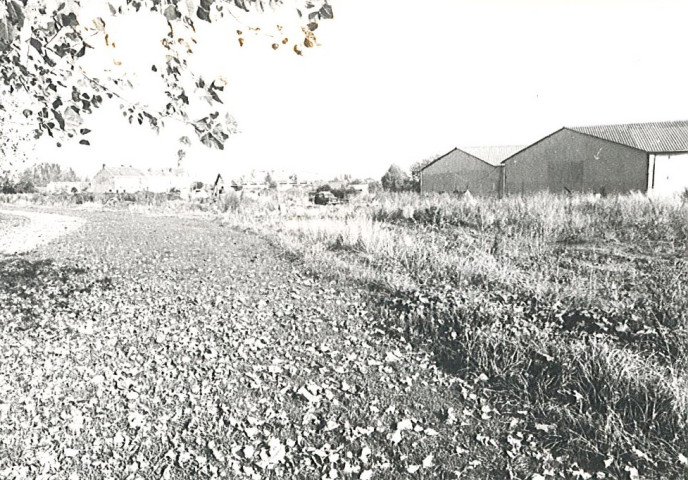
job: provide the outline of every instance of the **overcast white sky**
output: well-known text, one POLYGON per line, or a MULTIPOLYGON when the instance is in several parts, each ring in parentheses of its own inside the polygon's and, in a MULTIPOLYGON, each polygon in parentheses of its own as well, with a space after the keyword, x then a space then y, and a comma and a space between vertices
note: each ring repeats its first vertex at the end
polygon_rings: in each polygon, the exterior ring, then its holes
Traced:
MULTIPOLYGON (((199 68, 213 70, 229 79, 228 99, 242 132, 229 140, 224 152, 196 149, 188 156, 187 167, 193 170, 235 172, 266 168, 318 171, 327 176, 344 173, 379 178, 392 162, 407 167, 415 161, 464 145, 528 144, 562 126, 688 119, 688 93, 685 54, 688 2, 660 0, 332 0, 336 19, 323 23, 317 33, 321 46, 302 57, 269 48, 270 39, 248 38, 247 47, 239 48, 233 30, 208 34, 197 49, 199 68)), ((175 166, 176 134, 156 136, 145 127, 129 128, 114 108, 101 111, 91 121, 94 129, 92 147, 70 145, 57 149, 43 144, 38 150, 43 161, 61 161, 90 176, 104 163, 146 166, 175 166)), ((140 39, 134 37, 129 48, 140 49, 140 39)))

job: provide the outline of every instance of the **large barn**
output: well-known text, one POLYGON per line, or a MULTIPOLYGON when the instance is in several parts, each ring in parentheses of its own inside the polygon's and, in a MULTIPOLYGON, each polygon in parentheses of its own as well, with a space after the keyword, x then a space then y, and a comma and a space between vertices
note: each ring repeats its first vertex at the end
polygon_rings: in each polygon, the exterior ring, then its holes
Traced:
POLYGON ((469 192, 474 195, 485 196, 499 196, 501 192, 502 170, 501 164, 503 160, 522 148, 521 146, 493 146, 489 147, 470 147, 456 148, 425 166, 420 173, 420 188, 423 193, 432 192, 447 193, 462 192, 469 192))
POLYGON ((558 193, 568 192, 613 193, 627 193, 633 191, 664 195, 676 193, 688 187, 688 121, 644 123, 563 128, 514 154, 504 161, 504 194, 522 194, 543 191, 558 193))

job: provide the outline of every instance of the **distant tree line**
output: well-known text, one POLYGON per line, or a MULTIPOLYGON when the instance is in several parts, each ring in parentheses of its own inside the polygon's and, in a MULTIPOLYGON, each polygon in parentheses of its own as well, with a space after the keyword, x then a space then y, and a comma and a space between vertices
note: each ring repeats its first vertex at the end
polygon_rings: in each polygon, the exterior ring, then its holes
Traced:
POLYGON ((18 174, 13 174, 8 171, 0 172, 0 193, 10 194, 17 193, 34 193, 37 187, 44 187, 53 182, 77 182, 81 180, 71 168, 64 170, 59 164, 53 163, 41 163, 28 168, 18 174))

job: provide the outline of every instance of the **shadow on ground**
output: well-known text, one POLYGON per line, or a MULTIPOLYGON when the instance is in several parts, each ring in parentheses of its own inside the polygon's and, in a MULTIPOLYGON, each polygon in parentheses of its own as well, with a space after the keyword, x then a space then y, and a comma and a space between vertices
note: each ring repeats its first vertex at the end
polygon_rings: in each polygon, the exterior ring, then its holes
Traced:
POLYGON ((44 313, 67 307, 72 296, 76 293, 89 293, 95 289, 107 290, 112 288, 112 281, 109 277, 94 279, 89 270, 82 267, 66 264, 61 264, 51 259, 34 259, 24 256, 11 256, 9 257, 0 257, 0 299, 6 319, 18 315, 23 321, 25 326, 29 326, 38 313, 44 313))

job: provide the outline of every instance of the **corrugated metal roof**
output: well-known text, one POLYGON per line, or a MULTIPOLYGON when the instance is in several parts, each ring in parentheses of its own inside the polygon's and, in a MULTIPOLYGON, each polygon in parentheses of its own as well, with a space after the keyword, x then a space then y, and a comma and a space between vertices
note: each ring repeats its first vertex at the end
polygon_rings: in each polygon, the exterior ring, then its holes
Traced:
POLYGON ((460 149, 490 164, 497 166, 504 160, 525 147, 524 146, 510 145, 505 145, 501 146, 482 146, 460 147, 460 149))
POLYGON ((671 121, 667 122, 660 122, 594 126, 570 127, 571 130, 632 147, 651 153, 674 152, 688 151, 688 121, 671 121))

